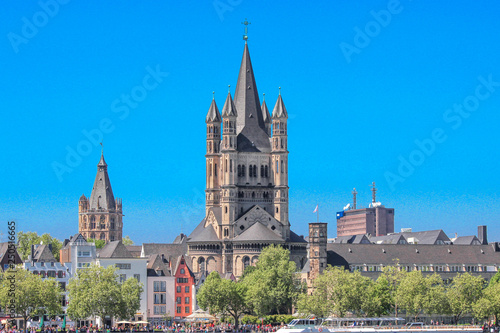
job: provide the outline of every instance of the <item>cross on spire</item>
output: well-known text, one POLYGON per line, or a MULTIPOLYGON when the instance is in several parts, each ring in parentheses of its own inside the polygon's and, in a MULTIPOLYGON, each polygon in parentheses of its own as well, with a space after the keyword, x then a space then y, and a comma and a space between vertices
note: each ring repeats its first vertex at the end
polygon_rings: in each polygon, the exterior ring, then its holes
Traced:
POLYGON ((241 23, 245 25, 244 31, 243 40, 245 40, 245 44, 248 39, 248 25, 252 23, 248 22, 246 18, 245 17, 245 21, 241 23))

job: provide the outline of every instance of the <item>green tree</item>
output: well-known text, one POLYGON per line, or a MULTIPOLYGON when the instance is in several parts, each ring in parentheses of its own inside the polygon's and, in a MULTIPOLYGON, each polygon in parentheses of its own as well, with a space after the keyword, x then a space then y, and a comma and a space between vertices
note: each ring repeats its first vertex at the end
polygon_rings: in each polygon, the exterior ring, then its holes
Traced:
POLYGON ((200 307, 206 310, 207 308, 213 314, 219 314, 224 315, 228 314, 233 317, 236 326, 238 326, 239 318, 243 313, 248 312, 245 300, 246 289, 246 285, 241 282, 236 282, 226 279, 222 279, 217 272, 211 272, 197 293, 197 300, 200 307))
POLYGON ((35 275, 19 267, 15 269, 10 269, 0 274, 0 304, 3 309, 9 309, 11 304, 15 304, 15 313, 23 318, 25 324, 32 316, 45 314, 54 315, 62 313, 61 303, 62 293, 56 280, 51 278, 43 280, 39 275, 35 275))
POLYGON ((318 276, 313 283, 314 288, 311 295, 301 296, 298 304, 299 312, 304 313, 312 313, 317 316, 324 317, 334 314, 340 317, 344 317, 348 311, 357 312, 362 311, 363 303, 368 309, 368 304, 363 300, 366 296, 366 290, 371 282, 369 278, 361 276, 359 270, 351 273, 342 267, 336 267, 328 266, 322 275, 318 276))
POLYGON ((88 268, 79 270, 77 277, 72 278, 68 284, 69 296, 69 305, 67 311, 69 317, 83 319, 92 316, 100 317, 103 322, 106 316, 127 319, 131 318, 140 308, 140 296, 143 291, 142 284, 138 283, 135 278, 129 278, 123 284, 119 283, 116 273, 117 268, 113 266, 103 267, 97 266, 93 264, 88 268))
POLYGON ((398 288, 401 282, 405 277, 407 273, 406 270, 401 269, 399 265, 399 260, 395 259, 395 266, 386 266, 382 268, 382 272, 379 276, 377 280, 380 284, 387 286, 388 300, 390 303, 393 311, 397 317, 399 308, 398 299, 396 295, 398 288))
POLYGON ((432 314, 444 309, 447 307, 445 295, 441 277, 436 274, 430 275, 426 277, 419 271, 411 271, 405 275, 398 288, 396 294, 396 299, 401 308, 405 309, 408 315, 412 315, 416 318, 422 313, 432 314))
POLYGON ((96 247, 96 249, 100 249, 104 247, 106 245, 106 241, 104 240, 89 238, 88 237, 87 242, 91 243, 95 243, 96 247))
POLYGON ((134 245, 133 239, 132 241, 128 235, 126 236, 122 239, 123 246, 124 245, 134 245))
POLYGON ((246 300, 253 311, 258 315, 290 313, 294 304, 297 300, 299 295, 303 290, 299 275, 296 270, 296 266, 294 262, 290 260, 290 251, 280 246, 271 245, 262 250, 254 271, 246 275, 242 281, 247 287, 246 300))
POLYGON ((496 284, 500 282, 500 271, 497 271, 497 272, 490 280, 489 284, 490 286, 494 284, 496 284))
POLYGON ((467 272, 465 273, 456 275, 448 289, 447 296, 450 308, 450 314, 452 314, 454 323, 455 323, 466 314, 472 312, 472 305, 475 303, 481 298, 483 289, 485 282, 483 278, 479 276, 474 276, 467 272))
POLYGON ((488 318, 492 315, 495 319, 495 322, 497 322, 500 315, 500 283, 492 283, 490 279, 488 287, 483 290, 482 298, 475 303, 472 308, 475 317, 479 319, 488 318))
POLYGON ((385 279, 378 279, 375 281, 369 279, 366 283, 365 290, 363 294, 362 299, 361 309, 366 316, 373 317, 379 317, 389 313, 391 308, 391 304, 392 304, 389 291, 390 287, 389 282, 385 279))
POLYGON ((43 241, 43 244, 51 244, 52 248, 52 253, 57 261, 59 260, 60 256, 60 250, 62 247, 61 241, 51 236, 47 233, 45 233, 40 236, 35 232, 26 232, 20 231, 17 235, 18 242, 17 247, 18 252, 22 259, 23 260, 27 260, 29 255, 31 255, 31 246, 39 244, 43 241))

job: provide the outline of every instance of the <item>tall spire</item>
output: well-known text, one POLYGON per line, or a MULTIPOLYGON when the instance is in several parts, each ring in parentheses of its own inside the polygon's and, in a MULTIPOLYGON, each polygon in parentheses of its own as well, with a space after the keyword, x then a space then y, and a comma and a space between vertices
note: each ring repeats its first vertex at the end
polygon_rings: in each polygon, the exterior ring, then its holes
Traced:
POLYGON ((230 91, 229 90, 222 112, 222 117, 236 117, 238 113, 232 98, 231 95, 230 91))
POLYGON ((238 150, 245 151, 270 151, 269 137, 266 132, 266 128, 262 111, 249 52, 248 46, 245 42, 244 50, 235 93, 234 102, 238 113, 237 122, 238 144, 238 150))
POLYGON ((107 169, 107 165, 104 159, 103 153, 101 153, 101 157, 98 165, 98 169, 94 184, 91 195, 89 201, 91 210, 93 209, 98 210, 96 209, 114 210, 116 209, 116 205, 108 174, 107 169))
POLYGON ((281 93, 281 89, 280 87, 280 92, 278 98, 278 99, 273 110, 272 117, 273 118, 286 118, 288 117, 286 108, 282 99, 281 93))

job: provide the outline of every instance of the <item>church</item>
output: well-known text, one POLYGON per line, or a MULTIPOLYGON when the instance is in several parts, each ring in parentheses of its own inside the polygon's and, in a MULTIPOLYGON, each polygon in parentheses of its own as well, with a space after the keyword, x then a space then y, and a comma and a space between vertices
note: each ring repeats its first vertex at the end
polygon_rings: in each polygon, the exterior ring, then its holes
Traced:
POLYGON ((307 241, 290 230, 289 206, 287 124, 288 114, 280 92, 271 115, 264 99, 261 105, 247 42, 247 35, 244 34, 245 44, 235 92, 234 100, 229 90, 221 112, 213 98, 206 117, 206 204, 205 217, 187 238, 188 252, 194 273, 217 271, 223 274, 231 272, 238 278, 247 266, 255 264, 262 249, 271 244, 282 245, 291 251, 291 258, 301 270, 307 260, 307 241))

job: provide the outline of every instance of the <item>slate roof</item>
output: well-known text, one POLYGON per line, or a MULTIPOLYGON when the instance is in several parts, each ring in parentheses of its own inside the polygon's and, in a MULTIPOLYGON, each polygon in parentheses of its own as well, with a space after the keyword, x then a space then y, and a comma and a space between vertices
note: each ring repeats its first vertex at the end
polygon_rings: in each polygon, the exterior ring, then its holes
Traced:
POLYGON ((450 242, 450 240, 446 234, 440 229, 436 230, 417 232, 406 232, 396 233, 403 235, 408 242, 411 242, 413 237, 419 244, 438 244, 439 241, 445 242, 450 242))
POLYGON ((104 159, 103 153, 101 154, 101 158, 98 164, 98 171, 95 180, 91 195, 89 201, 90 209, 99 209, 114 210, 116 209, 116 205, 108 174, 107 169, 107 165, 104 159))
POLYGON ((183 242, 178 244, 168 243, 144 243, 142 248, 143 254, 147 257, 154 254, 164 255, 164 258, 169 261, 172 265, 179 256, 187 254, 187 244, 184 240, 183 242))
POLYGON ((370 241, 366 235, 362 234, 360 235, 359 235, 339 236, 334 239, 333 243, 348 244, 359 244, 366 243, 364 244, 370 243, 370 241))
POLYGON ((126 249, 130 252, 132 256, 138 258, 141 256, 142 246, 143 245, 125 245, 126 249))
POLYGON ((165 259, 159 254, 154 254, 149 256, 147 266, 147 276, 172 276, 168 261, 165 259))
POLYGON ((285 242, 281 237, 259 222, 256 222, 242 233, 232 239, 235 242, 258 241, 285 242))
MULTIPOLYGON (((2 262, 4 264, 8 264, 8 257, 6 257, 6 255, 8 252, 9 247, 9 243, 7 242, 2 242, 4 243, 0 243, 0 262, 2 262), (4 260, 5 258, 5 262, 4 260)), ((16 247, 15 256, 15 260, 14 258, 15 264, 19 264, 22 263, 22 260, 19 255, 16 247)), ((0 269, 2 269, 5 267, 1 266, 0 269)))
POLYGON ((219 240, 215 231, 211 225, 209 225, 206 227, 204 226, 205 222, 205 218, 193 231, 189 237, 189 242, 217 242, 221 240, 219 240))
POLYGON ((56 260, 52 253, 51 246, 47 244, 42 244, 40 245, 32 245, 32 261, 35 262, 56 262, 56 260))
POLYGON ((475 236, 474 235, 472 236, 464 236, 458 237, 453 240, 453 244, 456 245, 480 245, 481 243, 479 239, 475 236))
POLYGON ((374 243, 375 244, 397 244, 400 242, 407 242, 405 237, 401 234, 389 234, 391 235, 377 236, 370 236, 369 238, 370 242, 374 243))
POLYGON ((222 117, 237 117, 237 112, 236 107, 231 96, 230 92, 229 91, 222 111, 222 117))
POLYGON ((393 259, 399 259, 401 265, 408 264, 426 265, 431 264, 481 264, 485 265, 490 264, 495 264, 500 265, 500 252, 493 244, 487 245, 467 246, 416 244, 397 245, 393 244, 345 244, 327 243, 328 264, 334 265, 363 264, 368 264, 377 265, 381 264, 385 266, 394 264, 393 259))
POLYGON ((123 244, 121 241, 114 241, 107 243, 104 247, 99 250, 98 251, 98 257, 101 258, 133 258, 133 256, 127 249, 123 244))
POLYGON ((290 242, 295 243, 307 243, 307 242, 304 238, 304 237, 298 235, 294 232, 290 230, 290 242))
POLYGON ((221 122, 221 117, 214 98, 212 101, 206 117, 206 123, 211 122, 221 122))
POLYGON ((273 120, 275 118, 287 118, 287 112, 282 99, 281 94, 278 97, 277 101, 273 110, 272 116, 273 120))
POLYGON ((265 130, 265 124, 261 107, 248 47, 249 46, 245 43, 244 51, 240 68, 235 94, 234 103, 238 111, 237 120, 237 149, 241 152, 271 152, 270 139, 265 130))
POLYGON ((261 106, 262 113, 263 117, 264 123, 271 123, 271 117, 266 103, 265 100, 264 100, 261 106))

